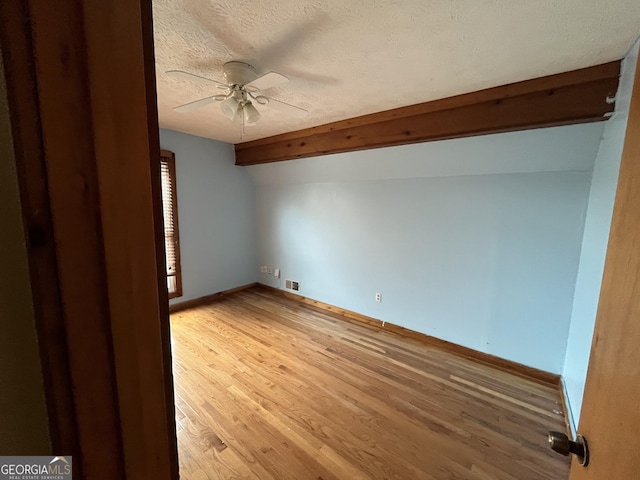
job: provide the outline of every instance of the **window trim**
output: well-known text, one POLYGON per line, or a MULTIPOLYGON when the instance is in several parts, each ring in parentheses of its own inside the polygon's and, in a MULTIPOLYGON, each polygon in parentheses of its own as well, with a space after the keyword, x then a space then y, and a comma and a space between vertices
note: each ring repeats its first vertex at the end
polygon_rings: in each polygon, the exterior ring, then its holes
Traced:
MULTIPOLYGON (((172 293, 168 291, 168 298, 171 299, 183 296, 182 281, 181 259, 180 248, 179 226, 178 213, 178 200, 175 161, 175 153, 168 150, 160 149, 161 161, 166 161, 169 171, 169 177, 171 182, 172 192, 172 212, 174 223, 174 235, 176 266, 176 271, 175 275, 176 279, 176 291, 172 293)), ((165 276, 166 274, 166 250, 165 252, 165 276)))

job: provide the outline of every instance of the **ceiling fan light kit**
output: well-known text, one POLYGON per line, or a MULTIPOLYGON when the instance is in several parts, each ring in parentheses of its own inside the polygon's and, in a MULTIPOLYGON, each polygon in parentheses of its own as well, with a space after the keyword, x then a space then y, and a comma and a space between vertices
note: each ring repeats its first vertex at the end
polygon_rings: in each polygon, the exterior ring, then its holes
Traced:
POLYGON ((188 103, 174 108, 177 112, 186 112, 191 111, 216 101, 220 102, 220 106, 222 113, 235 123, 246 125, 252 125, 259 121, 262 115, 252 102, 262 106, 267 106, 279 112, 300 118, 304 117, 309 112, 300 108, 274 99, 261 94, 259 92, 288 82, 288 78, 276 72, 269 72, 263 75, 259 76, 255 68, 247 63, 236 61, 232 61, 223 64, 223 72, 226 83, 221 82, 178 70, 167 71, 166 73, 173 76, 210 84, 227 90, 227 94, 218 94, 188 103))
POLYGON ((254 124, 259 120, 261 116, 257 109, 253 106, 251 102, 246 102, 248 103, 244 104, 242 109, 245 123, 249 125, 254 124))
MULTIPOLYGON (((221 98, 221 109, 224 115, 236 123, 241 123, 244 125, 253 125, 259 120, 261 116, 257 109, 253 106, 251 101, 247 97, 247 92, 239 90, 233 90, 230 94, 225 97, 221 98)), ((215 97, 218 100, 220 96, 215 97)))
POLYGON ((234 117, 239 109, 240 103, 235 97, 232 96, 225 99, 221 102, 220 107, 224 115, 228 117, 229 119, 233 120, 234 117))

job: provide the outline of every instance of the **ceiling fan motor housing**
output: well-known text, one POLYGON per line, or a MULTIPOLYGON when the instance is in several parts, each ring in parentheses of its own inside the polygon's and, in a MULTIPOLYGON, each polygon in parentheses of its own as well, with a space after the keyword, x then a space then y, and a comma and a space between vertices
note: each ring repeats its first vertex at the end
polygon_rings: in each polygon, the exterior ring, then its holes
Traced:
POLYGON ((255 80, 258 76, 256 70, 250 65, 243 62, 232 61, 224 64, 223 66, 223 70, 225 78, 230 85, 245 85, 255 80))
POLYGON ((187 112, 204 106, 216 101, 220 102, 220 106, 224 114, 233 121, 240 117, 248 125, 257 122, 260 117, 260 113, 253 104, 267 105, 271 108, 290 115, 294 115, 302 119, 308 112, 301 108, 282 102, 261 94, 262 91, 281 85, 289 81, 286 76, 272 71, 259 76, 254 67, 244 62, 236 61, 231 61, 223 64, 223 71, 226 83, 221 82, 180 70, 172 70, 165 72, 171 75, 217 86, 224 89, 227 93, 208 96, 174 108, 178 112, 187 112))

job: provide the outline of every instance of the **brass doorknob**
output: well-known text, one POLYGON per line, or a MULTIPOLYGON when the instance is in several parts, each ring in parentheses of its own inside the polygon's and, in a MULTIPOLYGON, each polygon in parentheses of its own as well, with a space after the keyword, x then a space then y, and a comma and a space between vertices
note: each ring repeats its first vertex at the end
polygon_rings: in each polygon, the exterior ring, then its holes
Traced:
POLYGON ((566 456, 571 454, 575 454, 581 466, 588 466, 589 458, 588 448, 586 440, 582 435, 578 435, 575 442, 570 440, 567 435, 561 432, 551 431, 548 436, 549 447, 556 452, 566 456))

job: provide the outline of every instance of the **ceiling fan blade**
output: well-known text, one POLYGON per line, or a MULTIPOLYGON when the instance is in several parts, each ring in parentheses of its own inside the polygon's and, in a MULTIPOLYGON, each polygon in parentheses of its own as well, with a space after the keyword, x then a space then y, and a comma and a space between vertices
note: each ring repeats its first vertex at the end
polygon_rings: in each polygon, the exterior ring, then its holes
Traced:
POLYGON ((224 83, 204 77, 187 72, 179 70, 170 70, 165 72, 165 73, 174 77, 181 78, 209 85, 218 85, 223 87, 228 88, 228 85, 224 83))
POLYGON ((191 102, 180 106, 174 107, 174 111, 183 113, 191 111, 202 107, 215 102, 216 101, 215 97, 207 97, 202 99, 191 102))
POLYGON ((308 113, 308 111, 304 109, 270 98, 269 97, 269 101, 266 105, 267 107, 287 115, 297 118, 304 118, 308 113))
POLYGON ((285 83, 289 81, 288 77, 278 73, 274 72, 269 72, 248 83, 245 87, 250 87, 250 89, 265 90, 285 83))

